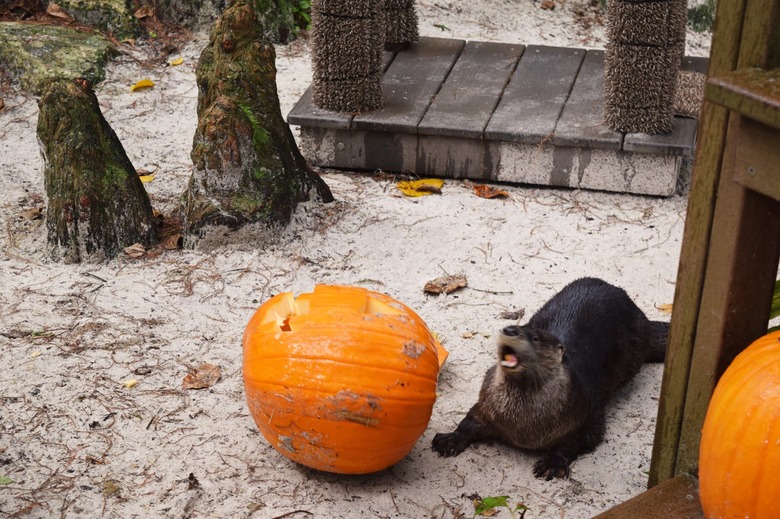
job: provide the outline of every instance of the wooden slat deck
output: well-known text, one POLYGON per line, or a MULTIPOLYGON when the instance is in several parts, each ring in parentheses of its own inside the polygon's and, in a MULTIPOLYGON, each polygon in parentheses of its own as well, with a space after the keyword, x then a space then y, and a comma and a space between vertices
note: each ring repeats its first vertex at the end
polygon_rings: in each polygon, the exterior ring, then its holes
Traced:
MULTIPOLYGON (((693 154, 697 122, 693 119, 676 117, 674 133, 662 135, 624 134, 610 130, 603 122, 603 51, 518 44, 493 43, 424 37, 407 51, 385 54, 386 67, 383 81, 384 109, 362 114, 344 114, 321 110, 313 105, 310 88, 287 115, 289 124, 301 126, 302 150, 310 161, 323 167, 410 172, 423 175, 554 185, 669 196, 674 189, 681 158, 693 154)), ((704 70, 707 60, 702 58, 685 58, 684 69, 704 70)))

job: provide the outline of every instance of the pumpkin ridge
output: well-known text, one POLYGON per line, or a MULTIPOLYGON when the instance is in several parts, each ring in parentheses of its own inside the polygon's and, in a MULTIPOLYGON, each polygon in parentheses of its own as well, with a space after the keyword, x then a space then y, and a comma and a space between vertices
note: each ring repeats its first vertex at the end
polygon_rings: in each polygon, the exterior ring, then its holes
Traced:
MULTIPOLYGON (((275 356, 263 356, 262 359, 250 359, 246 361, 249 364, 256 362, 262 362, 280 359, 287 361, 314 361, 327 363, 347 367, 361 367, 382 372, 388 372, 397 373, 401 375, 426 380, 430 380, 429 376, 420 374, 410 371, 403 371, 397 368, 376 366, 369 363, 359 363, 351 360, 347 361, 341 361, 327 357, 320 357, 297 355, 295 360, 283 355, 277 355, 275 356)), ((438 366, 438 361, 436 360, 430 364, 438 366)))
MULTIPOLYGON (((254 387, 263 386, 271 388, 282 388, 288 391, 291 389, 325 395, 332 395, 333 391, 310 388, 291 386, 287 384, 276 383, 268 381, 263 381, 256 379, 250 379, 254 387)), ((380 398, 384 401, 389 401, 401 403, 407 402, 414 403, 433 401, 435 397, 431 396, 420 395, 418 398, 410 397, 403 398, 396 395, 382 395, 381 397, 368 393, 360 393, 359 396, 369 398, 367 397, 380 398)))

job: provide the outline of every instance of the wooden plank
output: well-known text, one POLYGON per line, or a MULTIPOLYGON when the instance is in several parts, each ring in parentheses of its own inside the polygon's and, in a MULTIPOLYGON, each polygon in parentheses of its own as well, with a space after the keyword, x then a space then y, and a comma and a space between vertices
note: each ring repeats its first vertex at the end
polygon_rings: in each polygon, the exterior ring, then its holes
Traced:
POLYGON ((757 67, 768 69, 780 67, 780 27, 778 23, 780 19, 780 0, 747 0, 739 51, 738 68, 757 67))
POLYGON ((699 315, 696 328, 691 370, 687 389, 676 471, 694 473, 698 468, 698 457, 701 432, 708 404, 717 381, 736 355, 766 331, 780 253, 780 205, 774 200, 745 188, 733 180, 734 159, 737 145, 736 134, 739 130, 739 119, 733 116, 729 122, 723 165, 717 194, 699 315))
POLYGON ((563 48, 532 45, 527 47, 502 97, 485 130, 485 139, 534 144, 538 144, 546 139, 550 139, 586 53, 584 49, 563 48))
POLYGON ((626 501, 607 511, 598 515, 593 519, 703 519, 704 515, 700 504, 698 488, 698 481, 692 476, 685 474, 681 474, 673 478, 669 479, 647 491, 626 501))
MULTIPOLYGON (((699 317, 705 269, 707 265, 715 198, 720 177, 728 114, 724 109, 705 100, 695 160, 675 291, 674 305, 677 309, 673 314, 670 327, 669 345, 666 358, 648 485, 653 486, 676 475, 680 444, 680 433, 684 419, 686 394, 688 387, 697 322, 699 317)), ((717 3, 717 27, 713 35, 708 72, 711 77, 736 69, 746 0, 731 0, 717 3)))
POLYGON ((701 73, 706 74, 709 63, 709 58, 705 57, 697 57, 685 56, 681 63, 681 70, 700 72, 701 73))
POLYGON ((484 42, 467 42, 462 52, 419 125, 418 132, 424 134, 481 139, 484 131, 507 83, 524 49, 524 45, 513 45, 484 42))
MULTIPOLYGON (((322 109, 313 104, 313 88, 310 86, 299 99, 288 114, 287 119, 288 125, 309 126, 324 128, 341 129, 346 129, 350 127, 352 122, 353 114, 336 112, 322 109)), ((396 54, 393 52, 383 52, 383 71, 386 71, 392 62, 396 54)))
POLYGON ((346 129, 350 127, 353 116, 352 114, 342 113, 325 110, 318 107, 313 103, 313 88, 310 86, 299 99, 288 114, 287 119, 288 124, 292 125, 317 127, 321 128, 346 129))
POLYGON ((742 185, 750 189, 780 201, 780 150, 777 145, 780 141, 780 130, 762 124, 745 117, 741 117, 737 140, 734 179, 742 185))
POLYGON ((773 127, 780 129, 780 69, 766 71, 758 69, 741 69, 731 73, 717 76, 709 79, 705 90, 707 99, 717 103, 729 109, 773 127))
POLYGON ((432 38, 421 38, 419 42, 411 46, 409 50, 399 53, 384 75, 383 86, 385 105, 383 109, 373 112, 355 116, 352 122, 352 128, 356 129, 389 132, 416 133, 418 125, 435 95, 444 81, 465 44, 463 40, 432 38))
POLYGON ((556 126, 554 133, 553 141, 556 146, 573 146, 621 150, 623 134, 610 130, 606 125, 603 118, 604 60, 604 52, 599 50, 589 50, 586 54, 569 97, 556 126))
POLYGON ((696 120, 684 117, 674 117, 674 129, 671 133, 654 135, 641 133, 629 133, 624 136, 623 149, 631 152, 668 155, 691 156, 695 145, 696 133, 698 124, 696 120))

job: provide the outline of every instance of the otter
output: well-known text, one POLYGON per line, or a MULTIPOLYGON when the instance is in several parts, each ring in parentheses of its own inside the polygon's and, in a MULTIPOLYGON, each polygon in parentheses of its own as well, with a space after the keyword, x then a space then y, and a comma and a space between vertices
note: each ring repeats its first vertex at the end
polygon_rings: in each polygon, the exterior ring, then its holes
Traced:
POLYGON ((569 477, 571 463, 579 455, 593 451, 602 440, 605 429, 605 406, 610 397, 636 374, 644 362, 664 362, 669 323, 649 320, 622 289, 596 278, 581 278, 570 283, 538 310, 524 326, 513 325, 502 328, 498 340, 498 362, 487 371, 476 403, 453 432, 435 434, 432 448, 444 457, 458 455, 473 443, 497 440, 523 450, 542 451, 546 453, 534 466, 533 475, 548 480, 569 477))

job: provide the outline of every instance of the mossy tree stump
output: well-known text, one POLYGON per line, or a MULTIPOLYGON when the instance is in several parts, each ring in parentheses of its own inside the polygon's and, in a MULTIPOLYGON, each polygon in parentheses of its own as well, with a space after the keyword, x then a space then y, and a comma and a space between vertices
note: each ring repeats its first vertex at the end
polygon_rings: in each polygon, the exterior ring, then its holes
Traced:
POLYGON ((102 115, 95 95, 85 79, 57 79, 45 87, 39 102, 39 115, 37 131, 44 163, 44 186, 48 198, 47 215, 48 242, 52 256, 65 262, 100 261, 114 257, 126 246, 139 242, 147 246, 156 243, 156 229, 151 205, 144 187, 116 135, 102 115))
POLYGON ((191 155, 194 165, 193 174, 185 194, 184 221, 185 232, 194 236, 207 226, 223 225, 235 229, 247 223, 287 223, 298 202, 309 199, 313 193, 323 201, 333 200, 328 187, 308 166, 299 151, 289 127, 281 115, 276 87, 275 50, 263 34, 263 29, 257 21, 252 5, 242 0, 236 0, 215 23, 208 45, 201 54, 196 73, 199 90, 198 109, 198 123, 191 155))

